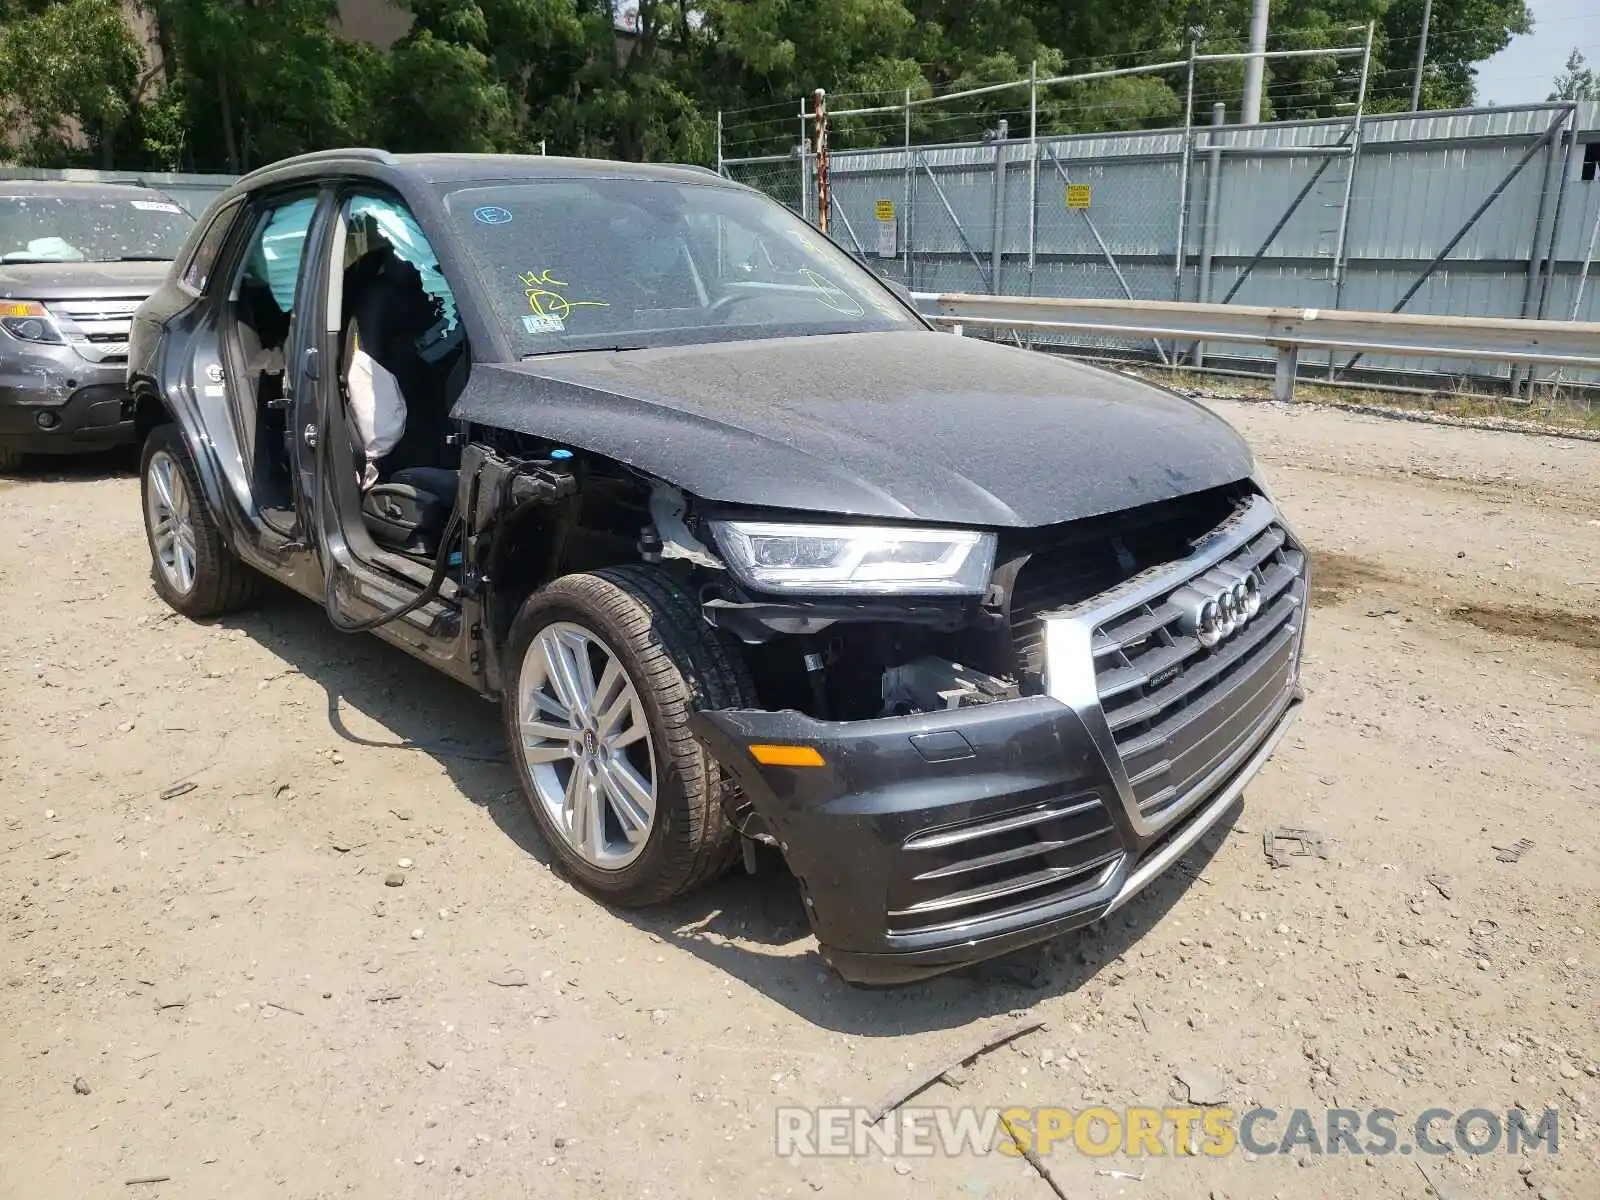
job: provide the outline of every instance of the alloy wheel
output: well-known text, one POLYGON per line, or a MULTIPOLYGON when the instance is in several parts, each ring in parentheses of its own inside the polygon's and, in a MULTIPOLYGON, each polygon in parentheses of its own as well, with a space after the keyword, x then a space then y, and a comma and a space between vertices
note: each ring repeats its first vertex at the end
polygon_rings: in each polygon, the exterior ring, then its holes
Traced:
POLYGON ((163 449, 151 456, 148 466, 146 497, 147 516, 156 563, 168 583, 179 592, 186 594, 193 588, 196 576, 196 541, 191 499, 182 472, 173 456, 163 449))
POLYGON ((626 866, 643 852, 656 817, 657 773, 649 727, 639 694, 615 652, 595 633, 574 622, 559 621, 542 628, 530 643, 519 672, 517 716, 521 755, 539 802, 550 822, 574 852, 591 865, 612 871, 626 866))

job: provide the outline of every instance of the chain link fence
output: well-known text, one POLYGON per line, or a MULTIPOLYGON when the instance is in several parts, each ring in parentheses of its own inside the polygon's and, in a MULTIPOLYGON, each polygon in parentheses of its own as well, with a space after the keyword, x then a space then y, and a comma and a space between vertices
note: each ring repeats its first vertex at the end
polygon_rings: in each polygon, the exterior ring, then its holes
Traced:
POLYGON ((814 207, 810 198, 814 185, 814 168, 811 156, 796 153, 724 160, 720 171, 725 177, 764 192, 808 220, 812 219, 814 207))
MULTIPOLYGON (((1183 127, 1018 137, 999 119, 984 140, 939 145, 889 144, 893 124, 911 130, 916 101, 850 111, 829 134, 829 236, 870 268, 914 290, 1416 312, 1421 314, 1600 320, 1600 286, 1589 280, 1600 232, 1600 105, 1562 102, 1443 113, 1350 116, 1249 126, 1200 123, 1191 109, 1183 127), (876 146, 850 149, 851 135, 876 146)), ((1357 375, 1393 382, 1527 384, 1528 372, 1498 364, 1332 353, 1303 357, 1302 374, 1331 379, 1357 375)), ((1192 367, 1266 369, 1273 359, 1271 348, 1063 334, 1033 334, 1032 341, 1192 367)), ((817 224, 814 154, 725 161, 726 175, 760 188, 817 224)))

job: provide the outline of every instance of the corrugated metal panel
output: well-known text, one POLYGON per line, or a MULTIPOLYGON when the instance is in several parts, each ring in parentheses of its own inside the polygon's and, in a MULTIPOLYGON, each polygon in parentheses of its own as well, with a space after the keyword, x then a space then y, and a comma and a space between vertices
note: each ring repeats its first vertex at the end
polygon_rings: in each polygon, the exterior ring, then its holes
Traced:
MULTIPOLYGON (((1314 153, 1349 136, 1351 119, 1194 129, 1181 295, 1197 297, 1212 136, 1223 148, 1216 200, 1215 256, 1208 299, 1221 300, 1279 222, 1283 225, 1234 297, 1235 303, 1330 308, 1341 224, 1345 227, 1344 307, 1389 310, 1409 291, 1439 252, 1567 108, 1553 104, 1429 114, 1380 114, 1365 119, 1353 181, 1351 157, 1314 153)), ((1004 289, 1011 292, 1095 298, 1125 295, 1148 299, 1172 298, 1184 130, 1167 130, 1040 138, 1033 278, 1027 279, 1029 180, 1026 139, 1007 143, 1004 289), (1068 208, 1057 157, 1074 183, 1090 185, 1089 208, 1068 208)), ((1545 285, 1527 283, 1532 259, 1541 271, 1554 215, 1555 270, 1543 311, 1552 318, 1569 318, 1583 257, 1600 214, 1600 179, 1583 179, 1582 156, 1546 204, 1546 231, 1535 246, 1535 229, 1546 178, 1567 161, 1561 145, 1537 150, 1405 305, 1406 311, 1452 315, 1524 316, 1524 296, 1535 304, 1545 285)), ((911 217, 914 286, 934 290, 983 290, 994 244, 994 145, 978 144, 915 147, 916 176, 911 217), (922 165, 932 172, 950 205, 948 213, 922 165)), ((902 209, 906 155, 900 148, 833 154, 832 190, 864 241, 874 199, 887 195, 902 209)), ((1361 366, 1384 371, 1505 377, 1500 365, 1375 359, 1361 366)), ((1600 103, 1577 106, 1579 140, 1600 142, 1600 103)), ((1071 344, 1152 354, 1149 342, 1071 339, 1071 344)), ((1582 317, 1600 320, 1600 271, 1594 271, 1585 293, 1582 317)), ((1228 358, 1270 360, 1270 350, 1235 347, 1218 350, 1228 358)), ((868 257, 869 265, 900 278, 902 265, 868 257)))

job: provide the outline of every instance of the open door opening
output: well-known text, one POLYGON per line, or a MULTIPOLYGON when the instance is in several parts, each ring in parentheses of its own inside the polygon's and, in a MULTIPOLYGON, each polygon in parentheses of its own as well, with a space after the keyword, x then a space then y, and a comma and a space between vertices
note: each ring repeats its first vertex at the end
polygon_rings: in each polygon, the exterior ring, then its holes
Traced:
POLYGON ((289 416, 290 401, 286 359, 300 314, 299 281, 308 230, 318 202, 315 195, 285 198, 265 209, 255 225, 248 248, 236 265, 220 327, 222 351, 257 509, 266 524, 287 537, 293 533, 296 522, 289 416))
POLYGON ((320 402, 316 422, 314 518, 324 566, 327 613, 340 629, 373 629, 405 618, 436 636, 453 637, 462 582, 461 515, 470 510, 472 480, 462 481, 460 451, 449 412, 470 370, 470 351, 451 293, 429 244, 402 203, 392 196, 357 192, 341 199, 329 239, 322 342, 315 356, 320 402))

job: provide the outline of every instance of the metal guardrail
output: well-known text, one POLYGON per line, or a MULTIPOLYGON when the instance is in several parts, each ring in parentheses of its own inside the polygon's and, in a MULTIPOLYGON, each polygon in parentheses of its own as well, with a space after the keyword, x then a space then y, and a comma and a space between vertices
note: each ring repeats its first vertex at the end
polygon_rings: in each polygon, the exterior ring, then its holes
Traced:
POLYGON ((1600 322, 1430 316, 1345 310, 1253 307, 1216 304, 1104 299, 1035 298, 965 294, 913 293, 913 299, 928 319, 962 330, 962 326, 1159 338, 1198 343, 1211 341, 1273 346, 1278 352, 1273 397, 1291 400, 1301 349, 1353 352, 1345 370, 1366 354, 1444 357, 1565 367, 1600 367, 1600 322))

